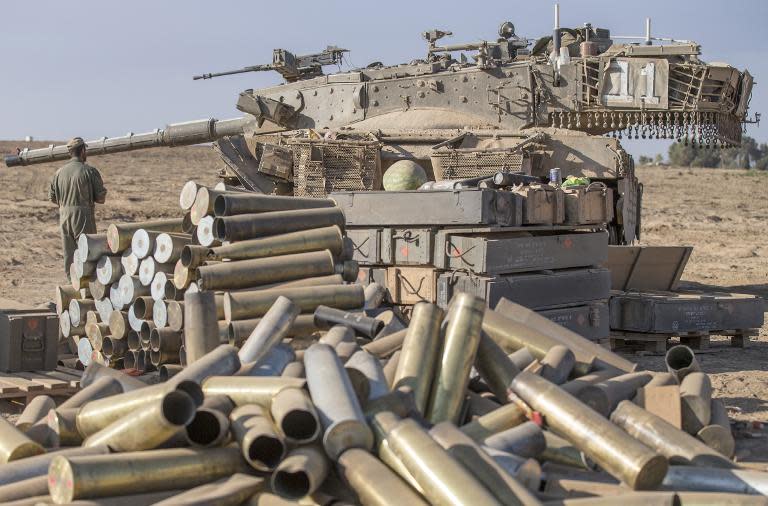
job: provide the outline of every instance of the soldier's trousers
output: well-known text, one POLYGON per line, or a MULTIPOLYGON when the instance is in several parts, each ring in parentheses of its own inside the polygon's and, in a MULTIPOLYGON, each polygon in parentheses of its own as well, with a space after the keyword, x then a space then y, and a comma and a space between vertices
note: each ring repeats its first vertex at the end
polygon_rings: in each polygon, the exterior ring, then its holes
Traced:
POLYGON ((74 253, 77 248, 77 240, 80 234, 86 233, 91 234, 96 233, 96 228, 95 215, 93 207, 86 207, 64 206, 60 208, 60 230, 62 238, 65 273, 69 279, 69 269, 74 257, 74 253))

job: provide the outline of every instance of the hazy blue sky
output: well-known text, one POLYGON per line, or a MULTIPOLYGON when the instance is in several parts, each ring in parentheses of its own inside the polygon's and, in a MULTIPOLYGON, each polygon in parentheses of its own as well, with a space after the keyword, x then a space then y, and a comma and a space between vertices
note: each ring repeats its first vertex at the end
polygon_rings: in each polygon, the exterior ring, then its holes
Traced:
MULTIPOLYGON (((39 139, 64 139, 77 135, 90 138, 150 130, 172 122, 209 117, 225 118, 239 115, 234 106, 239 91, 280 82, 277 73, 252 73, 206 81, 191 81, 194 74, 270 62, 272 48, 283 47, 299 54, 318 51, 330 43, 351 49, 350 61, 360 67, 378 59, 390 65, 424 56, 426 46, 419 33, 434 27, 453 31, 452 43, 494 38, 500 21, 512 20, 519 35, 535 38, 551 31, 553 2, 530 1, 312 1, 262 2, 258 1, 140 0, 123 1, 79 0, 4 0, 0 33, 0 139, 18 139, 30 134, 39 139)), ((768 1, 562 0, 561 21, 564 27, 590 22, 595 26, 610 28, 614 35, 643 34, 645 16, 653 18, 653 35, 695 40, 702 44, 704 61, 725 61, 741 69, 747 67, 760 83, 768 73, 768 1)), ((750 111, 768 112, 768 79, 765 86, 756 85, 750 111)), ((635 142, 628 146, 635 154, 666 151, 663 141, 635 142)), ((768 125, 747 132, 761 142, 768 141, 768 125)))

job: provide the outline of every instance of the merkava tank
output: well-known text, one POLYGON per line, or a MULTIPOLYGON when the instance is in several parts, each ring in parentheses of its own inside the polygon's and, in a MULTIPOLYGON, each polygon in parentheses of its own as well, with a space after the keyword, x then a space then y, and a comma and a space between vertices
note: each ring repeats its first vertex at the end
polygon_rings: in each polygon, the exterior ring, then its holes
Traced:
MULTIPOLYGON (((342 190, 380 190, 383 173, 397 160, 415 160, 433 180, 463 180, 505 172, 530 175, 547 181, 551 169, 559 168, 561 176, 584 176, 613 188, 614 212, 608 227, 612 244, 629 244, 638 238, 642 188, 635 174, 633 160, 621 145, 621 138, 674 139, 707 149, 739 145, 753 85, 752 75, 721 63, 704 63, 697 43, 651 37, 648 20, 645 37, 613 37, 608 29, 591 27, 559 28, 557 9, 554 33, 532 41, 518 36, 511 22, 502 23, 496 39, 457 44, 442 44, 451 31, 432 30, 422 33, 428 44, 424 56, 403 64, 387 66, 377 61, 363 68, 325 75, 322 67, 340 64, 346 50, 332 46, 319 53, 299 56, 282 49, 274 50, 272 63, 194 77, 200 79, 251 71, 278 71, 286 81, 280 85, 240 92, 236 106, 244 116, 226 120, 209 119, 173 124, 152 132, 88 141, 89 156, 160 146, 179 146, 213 141, 225 164, 219 175, 229 184, 258 192, 315 196, 342 190)), ((33 164, 68 158, 64 145, 23 151, 4 160, 8 166, 33 164)))

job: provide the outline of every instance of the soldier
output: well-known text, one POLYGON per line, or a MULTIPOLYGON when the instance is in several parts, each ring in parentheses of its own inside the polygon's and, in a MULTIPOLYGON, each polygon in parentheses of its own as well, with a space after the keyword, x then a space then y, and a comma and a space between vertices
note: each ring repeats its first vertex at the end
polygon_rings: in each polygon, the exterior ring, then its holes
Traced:
POLYGON ((96 233, 96 226, 94 208, 95 203, 104 204, 107 192, 104 187, 101 175, 97 169, 85 164, 87 158, 85 141, 80 137, 75 137, 68 142, 67 147, 72 160, 57 171, 50 184, 49 199, 55 204, 59 205, 59 220, 64 252, 65 273, 69 278, 69 267, 73 260, 74 252, 77 247, 77 237, 83 233, 96 233))

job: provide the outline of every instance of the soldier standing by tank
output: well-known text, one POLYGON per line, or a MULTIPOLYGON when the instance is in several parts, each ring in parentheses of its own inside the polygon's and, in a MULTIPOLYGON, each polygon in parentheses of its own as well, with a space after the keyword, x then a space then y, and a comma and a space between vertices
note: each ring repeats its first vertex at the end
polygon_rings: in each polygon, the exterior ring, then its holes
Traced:
POLYGON ((74 252, 77 247, 77 237, 83 233, 96 233, 96 225, 94 208, 96 203, 104 204, 107 192, 103 184, 102 178, 98 170, 86 164, 87 155, 85 141, 80 137, 75 137, 66 144, 71 158, 69 162, 58 170, 51 181, 49 195, 50 201, 59 206, 59 222, 63 245, 65 274, 69 277, 69 267, 73 260, 74 252))

